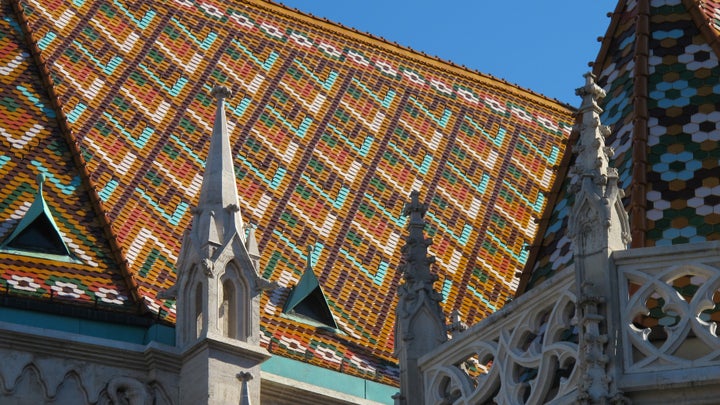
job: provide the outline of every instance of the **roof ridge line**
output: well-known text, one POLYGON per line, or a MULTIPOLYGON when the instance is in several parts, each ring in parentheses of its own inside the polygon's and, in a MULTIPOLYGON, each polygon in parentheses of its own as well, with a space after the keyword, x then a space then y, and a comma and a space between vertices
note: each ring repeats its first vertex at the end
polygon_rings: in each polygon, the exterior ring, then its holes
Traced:
POLYGON ((90 198, 90 204, 93 208, 107 239, 112 253, 122 276, 136 303, 141 303, 142 312, 150 312, 149 308, 139 291, 139 285, 129 270, 128 261, 125 253, 117 240, 117 236, 113 229, 98 193, 95 185, 88 172, 86 163, 62 106, 61 99, 56 89, 52 79, 50 70, 42 55, 28 20, 24 12, 19 0, 9 0, 10 4, 21 29, 27 46, 35 64, 39 71, 40 78, 49 98, 51 107, 55 112, 58 125, 67 143, 75 165, 78 169, 82 183, 87 188, 87 192, 90 198))
POLYGON ((582 120, 581 115, 575 115, 571 132, 565 143, 566 147, 558 165, 553 167, 556 172, 555 180, 552 185, 550 190, 545 193, 547 200, 546 206, 539 218, 537 218, 538 228, 533 242, 529 247, 529 252, 527 260, 520 274, 520 278, 518 286, 515 292, 515 298, 525 293, 525 289, 532 276, 534 267, 549 225, 552 213, 562 193, 565 180, 570 169, 573 155, 571 150, 572 146, 578 141, 580 134, 578 127, 582 120))
MULTIPOLYGON (((545 107, 560 111, 562 107, 576 109, 570 104, 495 76, 491 74, 482 72, 463 65, 459 65, 449 60, 428 54, 405 45, 400 44, 368 32, 364 32, 324 17, 320 17, 285 5, 274 0, 245 0, 258 7, 267 9, 271 7, 276 7, 313 21, 303 21, 306 23, 320 29, 325 29, 317 25, 324 23, 334 27, 340 31, 346 31, 364 37, 364 41, 377 41, 404 51, 405 55, 394 50, 384 49, 389 53, 399 56, 407 57, 417 63, 428 65, 434 62, 434 67, 450 74, 456 74, 447 67, 455 68, 467 75, 474 75, 490 81, 485 85, 502 90, 508 90, 501 85, 541 99, 545 107), (444 65, 446 66, 437 66, 437 64, 444 65)), ((334 32, 338 35, 359 41, 358 37, 353 38, 347 33, 334 32)), ((283 17, 293 20, 299 20, 299 18, 291 15, 283 14, 283 17)))
MULTIPOLYGON (((555 181, 547 193, 548 198, 546 206, 541 215, 537 220, 538 226, 537 232, 530 249, 527 261, 520 274, 520 280, 515 294, 516 298, 524 293, 530 280, 548 228, 553 210, 563 192, 562 188, 570 169, 570 165, 573 155, 570 150, 578 140, 580 132, 577 126, 582 118, 575 114, 573 128, 567 140, 567 147, 559 163, 554 167, 557 168, 555 181)), ((627 1, 619 0, 614 11, 607 14, 611 19, 604 35, 597 39, 602 43, 594 62, 589 63, 593 75, 600 77, 602 66, 602 62, 607 58, 609 49, 620 21, 620 16, 626 8, 627 1)), ((645 111, 647 108, 647 103, 645 103, 645 111)), ((637 97, 634 92, 633 98, 637 97)), ((637 30, 637 21, 635 25, 637 30)))
POLYGON ((607 16, 611 18, 605 33, 603 36, 598 38, 601 43, 601 45, 597 55, 595 61, 591 62, 592 72, 596 77, 600 77, 600 70, 602 66, 599 62, 603 61, 607 56, 613 38, 611 33, 615 32, 620 22, 619 16, 625 8, 626 1, 619 0, 614 11, 608 13, 607 16))
POLYGON ((631 155, 631 162, 632 166, 628 208, 630 222, 631 247, 636 248, 645 246, 647 227, 646 211, 647 195, 646 191, 647 177, 648 123, 649 118, 648 101, 649 96, 648 89, 650 42, 651 31, 650 26, 650 19, 651 7, 650 0, 638 0, 637 6, 638 10, 635 29, 636 38, 633 51, 635 63, 633 68, 634 80, 632 95, 633 109, 630 116, 634 122, 631 137, 632 150, 631 155))
POLYGON ((702 5, 702 1, 698 0, 682 0, 682 4, 687 10, 696 26, 697 26, 702 35, 706 37, 709 45, 714 51, 719 60, 720 58, 720 33, 712 28, 711 27, 712 22, 708 18, 707 14, 701 9, 702 5))

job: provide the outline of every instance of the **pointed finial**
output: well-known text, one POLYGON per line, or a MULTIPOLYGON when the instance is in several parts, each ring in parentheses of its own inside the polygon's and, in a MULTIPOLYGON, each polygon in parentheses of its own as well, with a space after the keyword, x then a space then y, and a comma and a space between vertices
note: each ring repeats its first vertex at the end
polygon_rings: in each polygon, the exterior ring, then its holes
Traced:
POLYGON ((258 244, 256 237, 256 232, 257 226, 252 223, 248 223, 245 228, 247 234, 246 241, 246 248, 250 256, 253 260, 258 261, 255 266, 259 266, 259 262, 260 254, 258 244))
POLYGON ((213 88, 211 92, 211 95, 217 99, 220 100, 231 97, 232 95, 232 91, 225 86, 219 85, 213 88))
POLYGON ((586 246, 589 240, 596 242, 607 241, 605 233, 594 239, 587 239, 588 229, 605 230, 611 226, 616 234, 607 245, 617 249, 624 248, 624 244, 629 241, 629 223, 622 203, 623 191, 618 185, 618 172, 610 163, 614 152, 612 147, 606 147, 605 138, 611 134, 610 128, 601 124, 600 115, 603 111, 598 103, 606 95, 605 91, 596 84, 594 75, 586 73, 584 86, 575 91, 584 100, 576 114, 577 120, 575 130, 579 133, 576 143, 572 149, 576 156, 574 164, 570 169, 571 180, 569 191, 575 195, 575 204, 569 217, 568 234, 575 243, 576 248, 585 251, 592 251, 591 247, 586 246), (601 201, 603 206, 597 206, 596 201, 601 201))
POLYGON ((598 104, 606 95, 605 91, 595 83, 595 77, 591 72, 584 75, 586 85, 577 89, 576 93, 583 98, 582 104, 576 114, 579 118, 579 122, 575 128, 580 131, 577 143, 573 148, 573 152, 578 153, 572 173, 582 176, 592 176, 599 182, 604 182, 608 175, 608 169, 609 160, 613 154, 612 148, 606 148, 604 138, 610 134, 610 129, 600 123, 600 115, 603 111, 598 104))
POLYGON ((36 182, 38 186, 38 193, 40 193, 41 194, 43 190, 43 186, 46 179, 45 173, 39 172, 36 178, 36 182))
POLYGON ((410 194, 410 202, 406 203, 403 209, 402 215, 406 216, 410 216, 414 213, 420 213, 421 218, 425 214, 427 210, 427 205, 420 203, 419 199, 420 193, 416 190, 412 190, 410 194))
POLYGON ((306 263, 306 267, 308 270, 312 269, 312 253, 314 249, 315 248, 311 245, 308 245, 307 248, 308 253, 307 256, 306 263))
POLYGON ((606 92, 599 86, 595 82, 596 76, 590 72, 586 72, 583 76, 585 79, 585 86, 576 89, 576 95, 581 96, 583 100, 579 110, 582 111, 589 108, 596 110, 599 114, 602 111, 597 103, 606 96, 606 92))

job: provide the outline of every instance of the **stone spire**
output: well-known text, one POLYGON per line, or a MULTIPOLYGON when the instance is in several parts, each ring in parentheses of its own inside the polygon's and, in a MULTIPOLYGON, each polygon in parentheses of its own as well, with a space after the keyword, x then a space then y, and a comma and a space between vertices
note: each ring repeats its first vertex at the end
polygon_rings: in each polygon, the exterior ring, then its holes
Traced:
POLYGON ((434 290, 433 283, 439 278, 431 271, 430 266, 435 260, 434 256, 428 256, 427 247, 433 243, 424 237, 425 222, 423 218, 428 206, 419 202, 419 193, 413 190, 410 195, 411 201, 403 208, 403 215, 409 217, 407 242, 402 248, 403 257, 400 269, 403 275, 403 282, 398 289, 399 302, 396 311, 395 338, 395 355, 400 361, 400 394, 395 397, 397 404, 422 404, 424 399, 422 375, 417 367, 419 358, 447 340, 445 318, 440 307, 442 295, 434 290))
POLYGON ((569 236, 575 243, 575 254, 591 253, 604 248, 609 248, 614 250, 625 249, 630 240, 629 221, 621 200, 625 193, 618 186, 618 174, 616 169, 609 166, 609 159, 615 154, 611 147, 605 147, 605 137, 610 134, 610 129, 599 122, 602 111, 597 102, 605 97, 605 91, 594 82, 594 76, 590 73, 585 73, 585 86, 577 89, 576 93, 583 98, 581 106, 576 114, 579 118, 576 128, 580 133, 578 142, 573 148, 573 152, 577 154, 574 166, 571 169, 572 180, 570 192, 576 195, 569 226, 569 236), (594 236, 598 237, 603 240, 596 240, 594 236))
POLYGON ((176 343, 184 353, 180 379, 181 395, 186 403, 260 403, 260 363, 270 356, 259 344, 260 329, 259 303, 261 290, 271 289, 274 285, 258 275, 260 254, 253 228, 247 237, 239 208, 232 154, 225 116, 224 99, 231 95, 226 87, 215 87, 211 94, 217 98, 216 115, 198 205, 193 211, 192 228, 185 232, 177 265, 177 283, 164 295, 177 297, 176 343), (236 378, 237 374, 244 376, 241 385, 236 378))
POLYGON ((208 244, 219 245, 231 238, 236 234, 243 236, 244 227, 239 207, 232 152, 228 135, 224 104, 224 99, 231 96, 231 92, 225 87, 219 86, 213 89, 211 93, 217 100, 216 115, 201 188, 199 201, 195 214, 193 229, 197 231, 198 242, 204 246, 208 244))
POLYGON ((608 403, 619 404, 626 402, 615 381, 618 364, 615 359, 616 350, 610 337, 615 336, 619 323, 612 306, 615 301, 611 296, 618 291, 616 278, 610 257, 613 251, 625 249, 630 240, 629 219, 622 202, 623 192, 618 186, 618 171, 608 165, 614 151, 605 145, 605 137, 610 134, 609 128, 600 123, 601 109, 597 103, 605 96, 605 92, 594 82, 594 76, 587 72, 585 85, 575 91, 583 100, 577 114, 577 125, 575 130, 579 131, 579 139, 572 151, 577 154, 574 165, 571 169, 572 181, 569 191, 576 197, 569 217, 568 232, 573 244, 578 314, 580 329, 578 368, 582 374, 576 404, 608 403))

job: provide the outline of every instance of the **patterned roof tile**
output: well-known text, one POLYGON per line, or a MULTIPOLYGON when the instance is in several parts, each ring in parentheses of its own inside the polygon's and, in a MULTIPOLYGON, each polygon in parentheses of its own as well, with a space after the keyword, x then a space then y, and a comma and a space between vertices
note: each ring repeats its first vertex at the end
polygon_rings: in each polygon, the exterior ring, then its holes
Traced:
POLYGON ((39 298, 70 299, 76 302, 95 303, 127 311, 133 307, 132 295, 125 282, 91 203, 88 190, 81 180, 81 173, 75 166, 71 152, 56 120, 56 113, 39 78, 40 74, 33 61, 30 50, 25 47, 20 23, 12 17, 15 13, 3 2, 3 18, 0 22, 0 74, 0 114, 3 118, 0 127, 2 148, 0 152, 0 210, 3 214, 3 221, 0 225, 0 240, 8 237, 30 206, 37 191, 36 176, 42 173, 47 179, 45 197, 61 235, 72 253, 81 263, 60 262, 37 257, 0 252, 0 279, 8 293, 28 295, 39 298))
MULTIPOLYGON (((263 297, 261 305, 263 341, 270 351, 390 384, 398 378, 392 354, 395 296, 404 220, 399 211, 411 189, 419 189, 431 202, 428 223, 446 312, 459 308, 471 324, 501 307, 517 286, 516 274, 528 258, 525 246, 531 242, 555 174, 552 168, 560 161, 573 117, 567 106, 509 84, 259 0, 224 3, 180 1, 169 2, 79 1, 73 3, 26 0, 22 7, 60 98, 61 105, 84 158, 91 183, 96 190, 145 305, 172 321, 175 302, 157 299, 157 293, 175 283, 174 267, 182 233, 190 224, 190 209, 196 202, 208 147, 214 108, 208 93, 213 84, 227 84, 237 94, 226 102, 243 216, 258 225, 262 275, 286 287, 263 297), (288 291, 301 277, 307 244, 314 245, 312 263, 343 335, 324 335, 312 327, 280 316, 288 291)), ((32 273, 36 284, 46 281, 41 274, 32 273)))
MULTIPOLYGON (((705 19, 696 17, 696 6, 713 15, 717 9, 717 3, 686 0, 620 1, 594 69, 598 75, 598 82, 609 93, 601 106, 604 110, 600 119, 613 130, 607 142, 616 152, 612 163, 619 171, 621 185, 624 189, 633 231, 633 247, 692 243, 720 238, 720 216, 715 212, 718 174, 718 130, 720 126, 720 113, 716 99, 720 74, 717 49, 717 32, 707 32, 705 19), (640 22, 641 18, 647 18, 647 26, 640 22)), ((524 274, 530 288, 571 263, 570 242, 564 233, 573 196, 565 193, 566 185, 562 185, 554 208, 549 209, 550 219, 539 244, 537 260, 529 262, 524 274)), ((568 182, 560 175, 557 182, 568 182)))

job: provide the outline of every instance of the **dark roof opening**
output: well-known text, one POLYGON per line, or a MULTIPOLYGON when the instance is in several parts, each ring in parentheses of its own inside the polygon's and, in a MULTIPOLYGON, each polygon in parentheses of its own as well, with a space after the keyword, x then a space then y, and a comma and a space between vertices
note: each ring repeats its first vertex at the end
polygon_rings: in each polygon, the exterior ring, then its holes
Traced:
POLYGON ((0 251, 23 255, 41 257, 68 262, 82 263, 74 257, 63 240, 61 234, 54 221, 52 213, 43 196, 43 189, 44 175, 40 174, 38 178, 38 190, 33 202, 10 236, 0 244, 0 251))
POLYGON ((329 307, 328 303, 317 278, 314 273, 311 266, 311 257, 312 249, 309 247, 307 263, 307 266, 297 285, 293 288, 290 294, 283 310, 284 314, 293 315, 304 321, 308 321, 313 324, 317 323, 321 326, 338 329, 337 324, 329 307))
POLYGON ((332 327, 337 328, 335 321, 331 312, 330 311, 324 296, 319 286, 310 293, 310 294, 297 304, 295 306, 290 312, 297 315, 306 317, 313 320, 332 327))
POLYGON ((31 223, 11 240, 7 243, 7 247, 14 249, 40 253, 46 253, 60 255, 67 255, 68 253, 66 246, 55 230, 54 226, 45 215, 40 215, 31 223))

